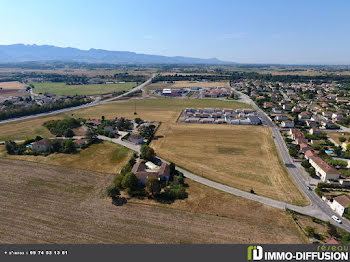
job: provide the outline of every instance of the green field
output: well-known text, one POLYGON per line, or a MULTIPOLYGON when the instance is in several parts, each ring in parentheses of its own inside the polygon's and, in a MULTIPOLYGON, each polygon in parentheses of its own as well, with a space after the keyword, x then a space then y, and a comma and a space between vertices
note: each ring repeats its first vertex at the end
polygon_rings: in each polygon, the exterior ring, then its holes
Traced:
POLYGON ((131 82, 114 84, 99 84, 77 85, 66 85, 66 83, 42 82, 44 83, 32 83, 35 87, 34 92, 38 94, 40 93, 44 94, 45 93, 60 95, 98 95, 129 90, 137 85, 135 82, 131 82))

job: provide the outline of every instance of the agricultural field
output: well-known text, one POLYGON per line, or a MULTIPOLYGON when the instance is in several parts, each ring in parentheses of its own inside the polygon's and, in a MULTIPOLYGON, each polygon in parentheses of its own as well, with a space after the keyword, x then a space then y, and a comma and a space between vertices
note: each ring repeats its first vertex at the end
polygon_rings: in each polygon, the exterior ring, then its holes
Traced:
POLYGON ((0 82, 0 89, 6 90, 4 89, 19 90, 24 90, 26 89, 26 85, 22 83, 21 83, 18 81, 12 81, 8 82, 0 82))
POLYGON ((25 84, 21 83, 18 81, 11 81, 9 82, 0 82, 0 97, 22 96, 28 95, 29 94, 25 92, 27 86, 25 84))
POLYGON ((191 81, 176 81, 172 83, 164 82, 159 82, 153 83, 147 86, 147 88, 151 90, 165 88, 179 88, 198 87, 227 87, 227 81, 215 82, 209 82, 191 81))
POLYGON ((177 201, 176 206, 154 203, 140 203, 135 200, 130 200, 125 206, 113 206, 105 194, 106 187, 112 183, 114 175, 15 160, 0 159, 0 229, 0 243, 46 243, 55 244, 118 243, 122 244, 133 243, 170 243, 174 244, 195 243, 248 243, 253 242, 294 244, 307 242, 294 223, 289 215, 282 211, 264 206, 258 203, 232 196, 191 182, 189 187, 190 197, 183 201, 177 201), (20 217, 17 210, 21 212, 20 217))
POLYGON ((298 205, 304 205, 308 204, 305 196, 299 191, 298 187, 282 165, 279 160, 277 150, 271 136, 270 130, 266 127, 250 126, 217 125, 199 124, 193 124, 175 123, 177 124, 162 125, 157 132, 157 139, 153 141, 151 145, 160 157, 170 160, 179 165, 197 174, 212 180, 246 191, 253 189, 256 194, 298 205))
POLYGON ((132 151, 120 145, 108 142, 102 142, 104 143, 92 145, 76 154, 52 154, 48 156, 15 155, 7 155, 4 145, 0 145, 0 158, 13 159, 21 160, 66 167, 94 171, 99 172, 116 174, 120 171, 121 167, 125 165, 132 155, 132 151))
POLYGON ((68 85, 64 83, 44 82, 42 83, 32 83, 35 87, 34 92, 38 94, 40 93, 44 94, 45 93, 60 95, 99 95, 123 91, 127 91, 136 86, 137 85, 135 82, 131 82, 114 84, 98 84, 76 85, 68 85))

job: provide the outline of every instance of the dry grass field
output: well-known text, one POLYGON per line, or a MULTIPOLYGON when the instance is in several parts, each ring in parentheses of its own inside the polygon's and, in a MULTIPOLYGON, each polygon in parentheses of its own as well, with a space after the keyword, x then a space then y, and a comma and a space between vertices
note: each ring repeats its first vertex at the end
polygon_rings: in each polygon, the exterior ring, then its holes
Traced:
POLYGON ((99 118, 103 115, 108 119, 123 116, 132 119, 139 117, 146 120, 159 121, 165 123, 172 122, 176 122, 180 114, 185 108, 190 107, 200 108, 204 107, 225 108, 231 108, 235 109, 242 108, 251 108, 250 106, 239 102, 210 99, 184 99, 158 98, 160 99, 136 100, 122 101, 85 109, 74 111, 74 115, 77 117, 90 118, 99 118), (135 104, 136 106, 137 115, 134 115, 135 104))
POLYGON ((350 137, 350 133, 340 132, 327 132, 327 135, 335 141, 336 143, 341 144, 340 140, 339 142, 339 137, 343 137, 347 140, 345 141, 349 141, 350 137))
POLYGON ((5 150, 5 146, 0 146, 0 158, 14 159, 53 165, 74 168, 99 172, 116 174, 120 171, 121 167, 125 165, 130 158, 133 152, 130 150, 120 145, 108 142, 104 142, 104 143, 92 145, 76 154, 52 154, 48 156, 13 155, 8 155, 5 150))
POLYGON ((161 137, 153 141, 151 145, 155 150, 159 156, 172 161, 177 164, 197 174, 218 182, 247 191, 253 188, 256 194, 283 201, 299 205, 309 204, 285 169, 280 163, 278 158, 276 149, 269 129, 265 127, 194 124, 175 123, 177 124, 162 125, 158 130, 157 135, 161 137))
POLYGON ((30 119, 19 121, 4 124, 0 124, 0 141, 11 140, 22 140, 31 137, 39 136, 44 137, 48 137, 52 136, 48 129, 43 126, 43 123, 50 120, 61 119, 65 116, 60 114, 61 115, 56 115, 44 117, 30 119))
POLYGON ((24 90, 26 89, 26 85, 22 83, 21 83, 18 81, 11 81, 9 82, 0 82, 0 89, 4 89, 5 91, 5 89, 18 90, 24 90))
POLYGON ((67 85, 66 83, 56 82, 58 83, 52 82, 43 82, 39 83, 31 83, 35 86, 34 91, 35 93, 42 94, 47 93, 59 95, 99 95, 111 93, 116 92, 127 91, 136 86, 137 84, 134 82, 121 83, 113 84, 97 84, 75 85, 67 85))
POLYGON ((112 181, 113 175, 14 160, 0 159, 0 243, 53 243, 57 244, 68 243, 160 243, 247 243, 251 242, 266 243, 305 243, 306 239, 302 236, 289 216, 283 211, 266 207, 260 204, 229 195, 194 183, 190 183, 190 198, 184 201, 179 201, 173 206, 161 206, 157 203, 139 203, 133 200, 123 206, 116 207, 112 205, 110 200, 105 197, 105 189, 112 181))

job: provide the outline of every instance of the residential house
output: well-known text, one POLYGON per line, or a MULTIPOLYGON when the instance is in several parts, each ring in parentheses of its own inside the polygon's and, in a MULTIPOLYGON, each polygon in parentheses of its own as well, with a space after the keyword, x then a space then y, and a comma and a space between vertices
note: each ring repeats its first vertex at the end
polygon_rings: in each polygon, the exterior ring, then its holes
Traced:
POLYGON ((286 120, 281 122, 281 127, 288 128, 293 128, 294 126, 294 122, 290 120, 286 120))
POLYGON ((321 133, 320 129, 316 128, 311 128, 309 131, 310 134, 313 135, 319 135, 321 133))
POLYGON ((129 138, 127 140, 132 143, 138 145, 140 145, 144 143, 144 137, 139 134, 130 134, 129 138))
POLYGON ((316 155, 314 152, 315 151, 309 150, 305 151, 305 154, 304 155, 307 160, 310 160, 308 159, 316 155))
POLYGON ((333 201, 330 205, 331 208, 337 213, 341 216, 345 213, 347 214, 348 212, 348 208, 350 203, 350 199, 348 196, 342 195, 343 196, 338 196, 334 198, 333 197, 333 201))
POLYGON ((340 174, 338 170, 331 166, 321 158, 318 156, 316 155, 312 157, 309 157, 309 163, 315 168, 316 174, 320 177, 322 181, 333 180, 338 180, 340 176, 340 174))
POLYGON ((46 152, 49 150, 52 140, 46 139, 42 139, 42 140, 35 142, 34 141, 31 145, 31 150, 35 151, 46 152))
POLYGON ((288 116, 286 115, 278 115, 274 118, 279 121, 285 120, 288 120, 288 116))
POLYGON ((148 162, 146 163, 141 162, 137 162, 133 167, 131 171, 131 172, 135 174, 138 179, 140 184, 144 186, 145 186, 147 178, 154 177, 160 179, 158 180, 168 181, 170 176, 170 169, 167 163, 162 162, 161 166, 157 166, 148 162))
POLYGON ((310 112, 306 111, 303 112, 302 112, 298 115, 298 119, 301 121, 305 121, 311 118, 312 114, 310 112))

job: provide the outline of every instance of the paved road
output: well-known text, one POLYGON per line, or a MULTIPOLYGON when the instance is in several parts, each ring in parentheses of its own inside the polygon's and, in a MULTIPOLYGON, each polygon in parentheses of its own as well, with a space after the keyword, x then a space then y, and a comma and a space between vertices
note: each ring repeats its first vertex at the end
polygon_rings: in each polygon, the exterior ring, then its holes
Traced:
POLYGON ((313 209, 313 212, 319 213, 320 216, 314 216, 317 217, 325 217, 321 220, 327 220, 340 227, 350 232, 350 222, 343 218, 342 217, 343 224, 340 225, 334 222, 331 218, 332 215, 335 215, 339 217, 327 204, 314 193, 314 191, 308 190, 306 186, 309 184, 309 180, 304 177, 306 176, 300 175, 305 171, 298 165, 294 164, 292 159, 289 154, 288 150, 280 133, 278 128, 270 118, 266 115, 264 111, 259 108, 248 96, 236 90, 234 91, 240 94, 241 102, 246 103, 252 105, 257 112, 263 123, 271 128, 274 140, 284 164, 289 172, 293 177, 302 191, 311 200, 311 205, 303 208, 304 210, 309 209, 313 209))
POLYGON ((142 88, 149 84, 156 75, 157 74, 153 74, 153 76, 143 83, 137 86, 125 93, 118 96, 114 97, 104 100, 100 100, 86 104, 80 106, 67 108, 48 112, 32 115, 15 118, 0 121, 0 125, 1 124, 18 121, 28 119, 40 117, 57 114, 59 113, 63 113, 79 109, 87 108, 92 107, 103 104, 106 104, 112 102, 128 95, 138 90, 142 90, 142 88))

